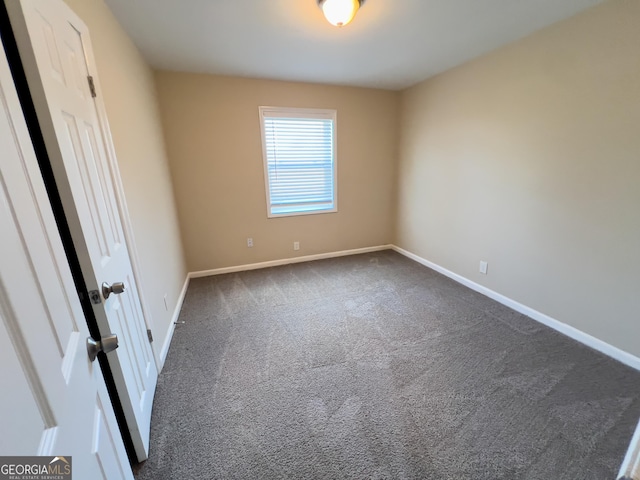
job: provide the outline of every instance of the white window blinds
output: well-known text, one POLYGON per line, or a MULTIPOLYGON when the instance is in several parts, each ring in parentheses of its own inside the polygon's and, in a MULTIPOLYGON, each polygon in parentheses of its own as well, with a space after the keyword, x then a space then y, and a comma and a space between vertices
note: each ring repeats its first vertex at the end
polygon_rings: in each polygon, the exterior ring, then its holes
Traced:
POLYGON ((278 216, 333 212, 337 211, 335 180, 335 134, 336 112, 332 110, 314 110, 264 107, 260 107, 268 213, 270 217, 278 216))

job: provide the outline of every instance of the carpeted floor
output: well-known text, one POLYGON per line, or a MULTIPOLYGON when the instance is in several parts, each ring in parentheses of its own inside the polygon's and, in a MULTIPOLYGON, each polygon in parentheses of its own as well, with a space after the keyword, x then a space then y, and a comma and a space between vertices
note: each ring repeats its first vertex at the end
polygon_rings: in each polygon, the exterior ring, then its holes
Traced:
POLYGON ((640 415, 640 373, 583 346, 390 250, 381 252, 198 279, 191 282, 169 354, 157 387, 152 422, 150 458, 138 470, 137 480, 262 479, 325 479, 614 480, 640 415))

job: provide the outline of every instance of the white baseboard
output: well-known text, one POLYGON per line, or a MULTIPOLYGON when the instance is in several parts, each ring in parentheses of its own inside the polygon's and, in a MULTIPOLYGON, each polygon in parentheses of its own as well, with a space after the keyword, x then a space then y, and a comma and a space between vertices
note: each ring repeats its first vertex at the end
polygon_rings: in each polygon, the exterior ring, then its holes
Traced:
POLYGON ((296 257, 243 265, 207 270, 192 272, 189 273, 189 278, 196 278, 245 271, 284 265, 338 257, 372 252, 391 249, 393 245, 383 245, 379 246, 369 247, 340 251, 296 257))
POLYGON ((391 248, 401 254, 446 276, 461 284, 490 298, 541 323, 622 363, 640 371, 640 358, 633 355, 549 316, 518 302, 438 265, 392 244, 391 248))
POLYGON ((618 478, 626 478, 636 480, 640 480, 640 422, 631 441, 629 449, 623 462, 619 473, 618 478))
POLYGON ((165 363, 168 352, 179 316, 186 294, 190 279, 189 275, 187 275, 181 291, 177 300, 176 304, 167 333, 164 343, 160 352, 160 359, 159 374, 165 363))

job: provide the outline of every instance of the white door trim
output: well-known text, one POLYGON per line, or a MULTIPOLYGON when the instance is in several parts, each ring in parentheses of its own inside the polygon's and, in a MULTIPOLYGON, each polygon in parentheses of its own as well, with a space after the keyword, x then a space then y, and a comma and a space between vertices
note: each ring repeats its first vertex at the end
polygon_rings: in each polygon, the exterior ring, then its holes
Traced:
POLYGON ((629 449, 622 464, 618 477, 619 478, 625 478, 635 480, 640 480, 640 422, 639 422, 634 435, 631 441, 629 449))

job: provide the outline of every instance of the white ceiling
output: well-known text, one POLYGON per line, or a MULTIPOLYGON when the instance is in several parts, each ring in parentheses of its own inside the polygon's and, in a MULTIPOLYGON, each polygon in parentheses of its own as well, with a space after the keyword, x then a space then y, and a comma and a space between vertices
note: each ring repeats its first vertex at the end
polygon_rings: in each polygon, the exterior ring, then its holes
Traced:
POLYGON ((602 2, 604 0, 367 0, 351 24, 339 29, 327 23, 315 0, 105 0, 150 64, 158 69, 381 88, 402 89, 602 2))

